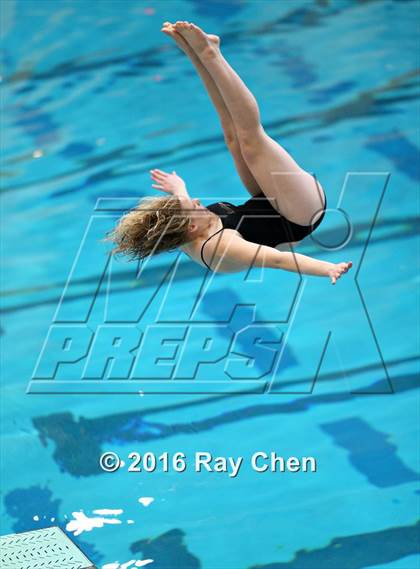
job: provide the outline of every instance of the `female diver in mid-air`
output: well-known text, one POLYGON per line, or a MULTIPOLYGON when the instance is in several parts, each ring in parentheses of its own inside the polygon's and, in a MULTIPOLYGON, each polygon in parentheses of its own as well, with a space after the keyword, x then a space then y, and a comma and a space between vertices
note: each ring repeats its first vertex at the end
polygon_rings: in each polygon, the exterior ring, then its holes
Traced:
POLYGON ((229 273, 257 267, 277 268, 309 275, 329 277, 332 284, 352 267, 352 262, 331 263, 317 260, 301 254, 276 248, 283 243, 293 246, 317 228, 325 215, 326 203, 325 193, 315 178, 299 166, 284 148, 266 134, 260 122, 260 114, 255 98, 221 54, 219 37, 205 33, 193 23, 177 21, 174 25, 166 21, 161 31, 171 37, 190 59, 199 74, 218 113, 224 133, 224 138, 240 177, 252 197, 240 206, 225 202, 218 202, 204 207, 199 200, 190 198, 184 182, 175 172, 167 173, 157 169, 151 171, 153 187, 170 195, 145 200, 121 218, 110 237, 117 245, 113 252, 129 254, 132 258, 143 259, 154 254, 179 248, 195 261, 216 272, 229 273))

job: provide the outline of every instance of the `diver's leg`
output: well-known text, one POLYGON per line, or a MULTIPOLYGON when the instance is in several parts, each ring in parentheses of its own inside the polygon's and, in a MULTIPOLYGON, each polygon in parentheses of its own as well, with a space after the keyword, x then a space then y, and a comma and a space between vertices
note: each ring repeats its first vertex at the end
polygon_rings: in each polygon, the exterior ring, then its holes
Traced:
POLYGON ((313 224, 321 214, 324 203, 321 189, 311 174, 302 169, 284 148, 266 134, 261 124, 258 105, 254 97, 240 78, 223 57, 219 48, 211 43, 204 32, 192 23, 176 22, 175 27, 188 42, 195 51, 218 87, 234 123, 243 158, 261 189, 279 212, 293 222, 303 225, 313 224))
MULTIPOLYGON (((239 142, 236 134, 236 130, 231 116, 219 91, 212 77, 206 69, 195 52, 182 35, 176 31, 173 25, 165 21, 162 31, 174 39, 179 47, 189 58, 196 69, 218 114, 224 134, 224 140, 233 158, 238 175, 251 195, 256 195, 262 191, 252 174, 242 156, 239 142)), ((208 36, 210 41, 215 45, 219 45, 219 38, 216 36, 208 36)))

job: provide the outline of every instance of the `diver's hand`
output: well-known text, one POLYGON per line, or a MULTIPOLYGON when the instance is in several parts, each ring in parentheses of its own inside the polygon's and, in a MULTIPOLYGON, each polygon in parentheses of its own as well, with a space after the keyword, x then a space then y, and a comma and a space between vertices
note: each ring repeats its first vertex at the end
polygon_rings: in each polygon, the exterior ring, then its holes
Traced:
POLYGON ((327 272, 327 276, 329 276, 331 280, 331 284, 335 285, 337 280, 352 267, 352 263, 351 261, 349 262, 344 262, 336 264, 332 264, 331 268, 329 268, 327 272))
POLYGON ((169 174, 165 172, 158 169, 150 170, 151 179, 156 183, 151 185, 152 187, 173 195, 186 195, 187 191, 185 183, 182 178, 177 175, 175 171, 169 174))

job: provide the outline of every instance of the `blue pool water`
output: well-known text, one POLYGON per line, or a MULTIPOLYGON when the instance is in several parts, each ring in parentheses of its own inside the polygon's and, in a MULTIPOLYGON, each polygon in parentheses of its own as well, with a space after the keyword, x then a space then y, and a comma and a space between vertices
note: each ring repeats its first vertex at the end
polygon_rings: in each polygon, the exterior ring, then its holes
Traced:
POLYGON ((418 90, 418 1, 239 0, 101 1, 5 0, 2 4, 2 256, 2 535, 59 524, 97 566, 113 569, 130 560, 148 560, 153 569, 416 569, 420 567, 419 528, 418 253, 419 113, 418 90), (330 210, 315 235, 298 246, 298 252, 333 262, 353 260, 354 269, 333 288, 326 279, 306 278, 283 272, 221 275, 206 283, 204 270, 183 255, 165 254, 152 259, 141 274, 124 260, 106 269, 107 245, 99 241, 125 208, 152 192, 148 172, 152 167, 176 171, 185 178, 191 194, 206 203, 222 199, 239 202, 248 198, 225 147, 217 117, 200 82, 185 56, 159 31, 162 21, 193 20, 206 30, 221 35, 224 54, 256 95, 267 132, 287 149, 305 169, 315 173, 326 191, 330 210), (105 344, 98 342, 90 356, 53 371, 55 331, 77 329, 82 343, 103 322, 127 325, 127 334, 158 322, 174 345, 188 334, 175 376, 169 360, 153 361, 172 352, 156 340, 142 344, 138 379, 117 383, 130 367, 130 357, 111 365, 105 344), (126 458, 131 451, 187 455, 186 472, 101 472, 98 457, 108 449, 126 458), (317 459, 317 473, 257 473, 248 463, 256 451, 317 459), (192 459, 198 450, 218 456, 244 457, 245 464, 234 479, 223 473, 194 472, 192 459), (84 515, 91 520, 117 521, 77 532, 74 519, 84 515), (252 359, 254 337, 261 337, 264 350, 252 359), (344 211, 352 225, 347 244, 344 211), (214 340, 207 353, 203 347, 207 336, 214 340))

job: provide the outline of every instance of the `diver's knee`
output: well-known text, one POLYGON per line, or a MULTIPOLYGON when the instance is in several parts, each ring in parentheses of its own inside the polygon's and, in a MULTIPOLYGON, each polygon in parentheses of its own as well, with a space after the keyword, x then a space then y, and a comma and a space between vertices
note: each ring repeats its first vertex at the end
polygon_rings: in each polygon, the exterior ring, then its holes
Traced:
POLYGON ((248 129, 237 129, 237 135, 241 150, 245 158, 254 156, 262 146, 263 142, 263 137, 265 136, 265 132, 261 124, 256 127, 248 129))

